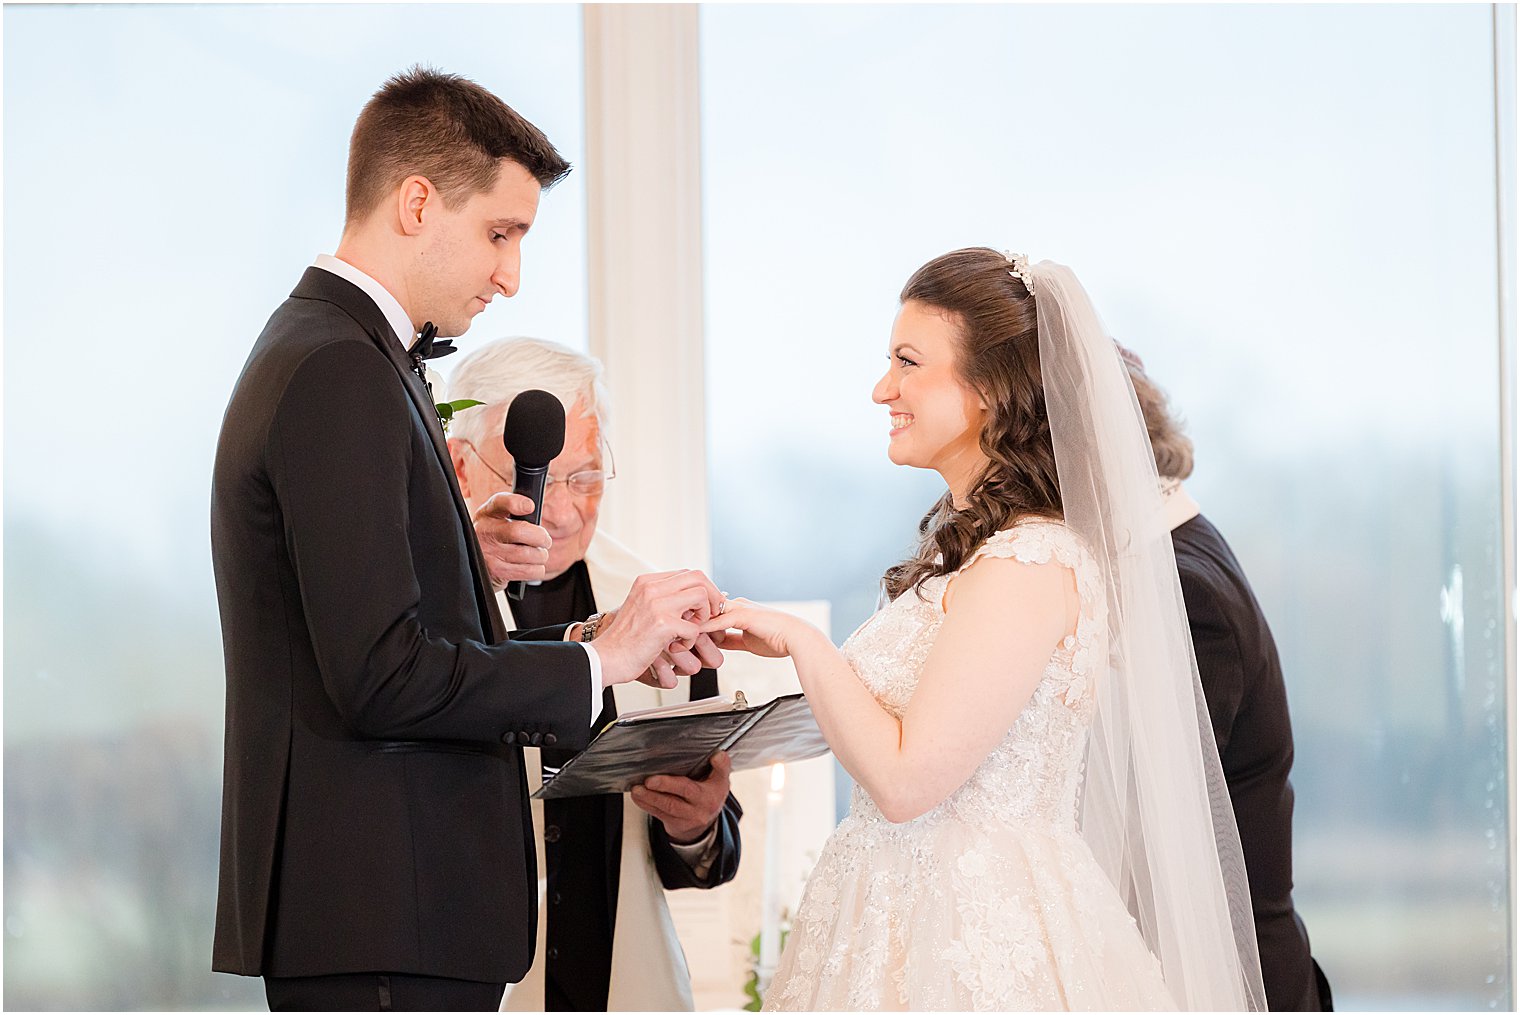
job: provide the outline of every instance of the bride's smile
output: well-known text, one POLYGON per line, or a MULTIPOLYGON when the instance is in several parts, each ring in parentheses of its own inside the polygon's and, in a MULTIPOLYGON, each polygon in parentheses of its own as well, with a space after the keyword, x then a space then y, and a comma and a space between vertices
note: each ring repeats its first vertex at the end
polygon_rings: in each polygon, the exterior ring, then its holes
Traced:
POLYGON ((934 469, 942 475, 959 501, 987 461, 978 444, 985 408, 981 397, 959 377, 956 364, 960 341, 960 319, 921 302, 909 301, 898 312, 889 343, 889 367, 871 393, 875 402, 886 406, 891 414, 888 455, 895 464, 934 469))

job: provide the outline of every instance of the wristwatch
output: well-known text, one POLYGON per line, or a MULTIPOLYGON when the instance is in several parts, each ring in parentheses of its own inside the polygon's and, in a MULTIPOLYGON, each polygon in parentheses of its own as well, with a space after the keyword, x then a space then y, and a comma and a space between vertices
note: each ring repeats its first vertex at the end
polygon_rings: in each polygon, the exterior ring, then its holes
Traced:
POLYGON ((599 612, 589 617, 582 625, 579 635, 580 642, 591 642, 597 635, 607 614, 599 612))

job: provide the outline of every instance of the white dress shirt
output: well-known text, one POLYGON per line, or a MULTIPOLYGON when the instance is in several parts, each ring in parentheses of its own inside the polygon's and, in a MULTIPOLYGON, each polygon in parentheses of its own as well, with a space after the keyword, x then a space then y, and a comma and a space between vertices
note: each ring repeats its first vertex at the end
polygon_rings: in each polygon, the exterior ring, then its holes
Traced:
POLYGON ((380 309, 390 324, 404 350, 410 350, 417 337, 417 330, 397 299, 380 283, 358 268, 332 255, 319 254, 314 261, 314 266, 334 274, 360 288, 380 309))
POLYGON ((683 844, 671 841, 670 845, 676 853, 693 871, 695 877, 705 880, 717 856, 717 837, 718 819, 715 819, 704 836, 693 843, 683 844))
MULTIPOLYGON (((386 318, 404 351, 409 351, 417 338, 417 331, 399 301, 379 282, 358 268, 332 255, 318 254, 312 265, 333 274, 353 284, 368 296, 386 318)), ((594 724, 602 709, 602 669, 598 654, 590 643, 580 643, 588 655, 592 687, 590 726, 594 724)))

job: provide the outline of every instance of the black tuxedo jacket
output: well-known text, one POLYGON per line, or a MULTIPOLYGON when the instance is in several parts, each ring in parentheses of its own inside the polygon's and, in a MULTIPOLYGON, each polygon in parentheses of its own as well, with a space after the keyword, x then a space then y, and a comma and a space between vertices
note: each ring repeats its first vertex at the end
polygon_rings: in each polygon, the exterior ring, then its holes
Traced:
POLYGON ((538 896, 520 740, 583 746, 589 735, 592 678, 582 645, 507 637, 430 398, 380 309, 357 286, 312 267, 259 336, 231 397, 218 443, 212 491, 212 550, 224 640, 227 688, 221 861, 213 969, 249 975, 298 976, 389 971, 502 983, 520 978, 531 962, 538 896))
POLYGON ((1202 684, 1240 836, 1249 882, 1268 1006, 1273 1012, 1330 1010, 1329 987, 1311 957, 1307 933, 1292 900, 1292 837, 1293 789, 1288 779, 1294 755, 1286 691, 1277 650, 1264 616, 1239 563, 1220 533, 1200 515, 1172 531, 1173 544, 1202 684))

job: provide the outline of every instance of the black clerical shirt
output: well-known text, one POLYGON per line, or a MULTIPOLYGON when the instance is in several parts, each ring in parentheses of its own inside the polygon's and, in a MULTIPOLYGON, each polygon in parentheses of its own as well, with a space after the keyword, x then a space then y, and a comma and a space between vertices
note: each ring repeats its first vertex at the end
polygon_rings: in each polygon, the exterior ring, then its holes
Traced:
MULTIPOLYGON (((544 834, 547 882, 545 980, 545 1011, 602 1011, 607 1006, 622 843, 622 795, 611 794, 546 800, 544 804, 544 834)), ((580 560, 562 575, 526 588, 523 599, 511 605, 517 628, 530 629, 584 620, 597 610, 587 565, 580 560)), ((692 678, 691 699, 715 696, 718 691, 716 673, 705 669, 692 678)), ((572 750, 543 748, 540 755, 545 768, 557 769, 577 753, 572 750)), ((603 708, 594 725, 597 731, 617 717, 612 689, 603 690, 603 708)))

